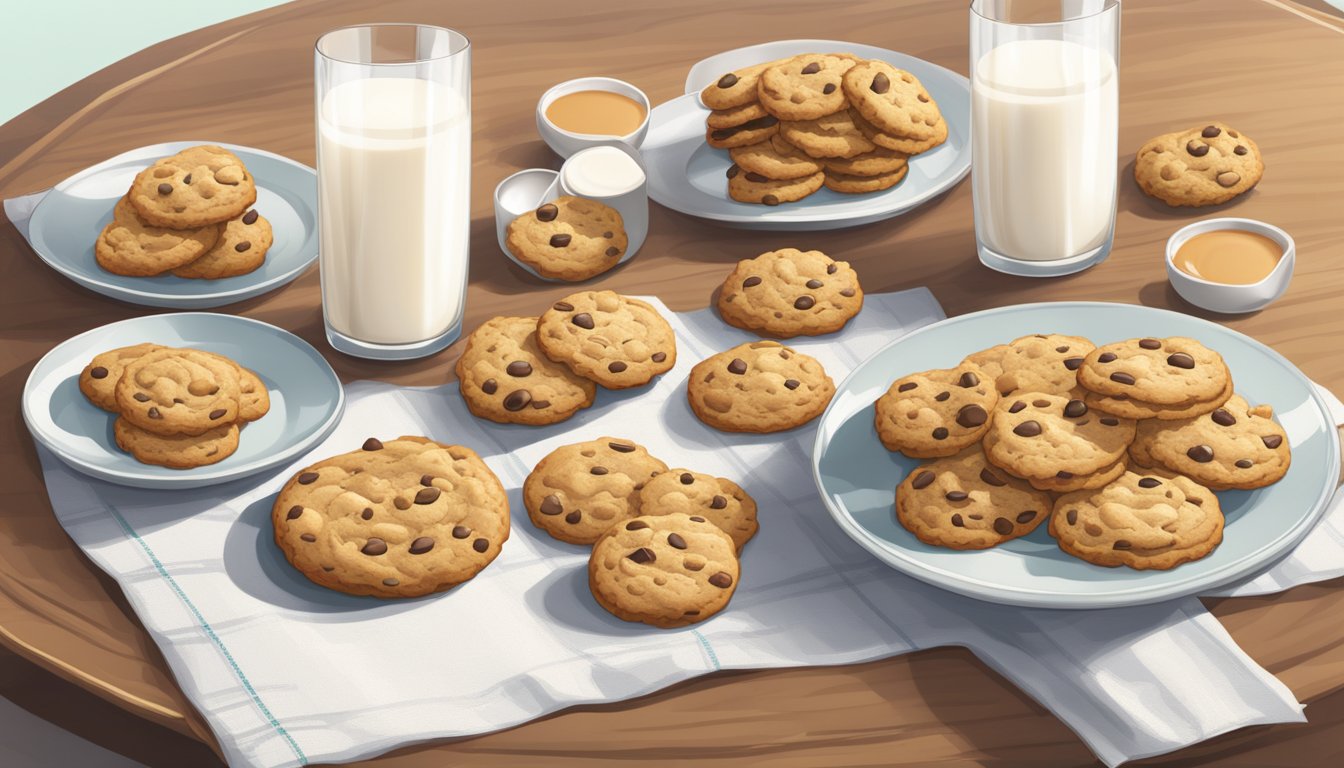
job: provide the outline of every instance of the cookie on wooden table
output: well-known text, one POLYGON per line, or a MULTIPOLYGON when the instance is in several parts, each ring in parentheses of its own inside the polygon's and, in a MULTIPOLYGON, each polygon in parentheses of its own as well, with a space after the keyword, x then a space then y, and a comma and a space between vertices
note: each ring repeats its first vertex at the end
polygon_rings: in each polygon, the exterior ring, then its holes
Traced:
POLYGON ((222 223, 242 215, 256 200, 255 180, 239 158, 224 148, 212 145, 201 145, 184 150, 175 155, 158 161, 135 177, 128 195, 130 203, 142 221, 154 226, 176 229, 187 229, 222 223))
POLYGON ((1137 152, 1135 163, 1135 179, 1143 192, 1174 207, 1198 207, 1224 203, 1250 190, 1263 177, 1264 165, 1258 146, 1250 138, 1221 122, 1157 136, 1146 143, 1137 152))
POLYGON ((835 393, 834 383, 817 360, 773 341, 757 341, 743 344, 712 356, 696 365, 688 378, 687 395, 691 409, 702 422, 719 430, 731 432, 772 433, 800 426, 821 415, 835 393))
POLYGON ((206 224, 192 229, 172 229, 149 225, 141 220, 127 198, 123 196, 114 207, 113 219, 100 233, 94 247, 95 260, 102 269, 115 274, 127 276, 152 276, 183 266, 201 257, 215 246, 220 236, 220 227, 215 224, 206 224))
POLYGON ((640 514, 644 516, 664 515, 681 513, 705 518, 730 535, 738 552, 759 530, 756 502, 745 490, 729 479, 678 468, 662 472, 646 482, 640 492, 640 514))
POLYGON ((609 291, 585 291, 572 294, 553 304, 538 320, 537 339, 540 348, 550 360, 566 365, 575 373, 611 390, 641 386, 674 367, 676 360, 676 338, 672 328, 653 306, 643 301, 609 291))
POLYGON ((191 349, 162 348, 147 353, 128 362, 115 390, 116 408, 128 422, 149 432, 164 435, 198 435, 238 420, 241 391, 238 368, 232 361, 214 354, 191 349))
POLYGON ((165 348, 160 345, 151 343, 142 343, 107 351, 95 356, 80 374, 79 385, 80 390, 90 401, 101 409, 115 413, 119 411, 116 401, 115 391, 127 364, 150 352, 165 348))
POLYGON ((256 270, 264 263, 266 255, 273 243, 273 233, 270 223, 254 209, 250 209, 241 216, 230 220, 223 225, 218 241, 207 251, 197 259, 172 270, 174 276, 196 279, 219 279, 247 274, 256 270))
POLYGON ((500 423, 513 423, 537 426, 558 423, 592 404, 597 390, 593 382, 574 373, 567 366, 551 361, 537 345, 537 317, 497 317, 483 323, 468 337, 466 346, 455 367, 462 397, 473 415, 500 423))
POLYGON ((514 256, 544 277, 569 281, 585 280, 607 271, 619 263, 628 245, 628 239, 620 212, 599 202, 572 196, 562 196, 514 219, 507 227, 506 245, 514 256))
POLYGON ((896 516, 901 525, 925 543, 959 550, 984 549, 1027 534, 1040 525, 1050 514, 1052 500, 1050 495, 990 464, 978 444, 971 446, 954 455, 916 466, 896 488, 896 516))
POLYGON ((954 369, 937 369, 911 374, 895 380, 875 404, 875 426, 881 441, 889 450, 901 452, 911 457, 928 458, 951 456, 980 441, 989 430, 999 397, 990 379, 974 364, 964 362, 954 369))
POLYGON ((1209 413, 1182 420, 1154 420, 1141 422, 1131 452, 1213 489, 1253 489, 1269 485, 1284 477, 1291 463, 1291 449, 1285 429, 1273 419, 1273 409, 1267 405, 1252 407, 1242 396, 1234 394, 1226 403, 1209 413))
POLYGON ((724 281, 717 300, 717 308, 724 321, 737 327, 780 338, 831 333, 839 330, 862 309, 863 293, 856 273, 849 263, 833 259, 822 251, 785 248, 740 261, 724 281))
POLYGON ((645 448, 629 440, 602 436, 598 439, 559 447, 540 461, 526 479, 523 489, 524 504, 534 525, 558 540, 576 544, 592 544, 613 525, 640 514, 641 489, 656 475, 667 470, 667 465, 649 454, 645 448))

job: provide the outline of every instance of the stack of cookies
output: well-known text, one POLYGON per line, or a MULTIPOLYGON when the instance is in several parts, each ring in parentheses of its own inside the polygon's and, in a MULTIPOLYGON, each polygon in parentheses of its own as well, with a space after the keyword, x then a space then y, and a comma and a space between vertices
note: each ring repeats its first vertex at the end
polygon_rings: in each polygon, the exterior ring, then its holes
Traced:
POLYGON ((744 68, 727 74, 701 92, 701 101, 708 109, 706 141, 712 147, 728 150, 733 162, 727 171, 729 196, 736 201, 772 205, 801 200, 824 186, 840 193, 860 194, 892 188, 906 176, 909 156, 932 149, 947 139, 947 126, 935 102, 914 75, 882 61, 861 59, 851 54, 806 54, 744 68))
POLYGON ((1049 529, 1063 551, 1098 565, 1164 570, 1203 557, 1222 541, 1223 520, 1215 490, 1260 488, 1281 479, 1290 465, 1289 440, 1268 406, 1253 407, 1233 391, 1231 375, 1220 355, 1193 339, 1181 337, 1133 339, 1097 347, 1084 337, 1039 333, 972 354, 954 369, 925 371, 897 379, 875 405, 875 427, 887 448, 929 461, 909 473, 896 490, 897 520, 924 542, 956 549, 982 549, 1028 534, 1050 517, 1049 529))
POLYGON ((107 351, 95 357, 82 371, 79 381, 80 390, 95 406, 119 415, 114 424, 114 435, 117 445, 142 463, 184 469, 214 464, 233 454, 238 447, 241 427, 266 415, 270 406, 268 389, 256 374, 224 356, 199 350, 173 348, 147 343, 107 351))
POLYGON ((218 146, 200 145, 160 160, 137 175, 126 195, 115 206, 112 220, 101 232, 94 245, 95 260, 104 270, 124 276, 150 276, 170 274, 181 278, 218 279, 250 273, 261 266, 274 237, 269 222, 250 207, 256 200, 256 187, 252 176, 237 156, 218 146))
POLYGON ((586 280, 603 273, 619 264, 626 251, 628 239, 620 212, 604 204, 584 198, 564 195, 514 219, 507 228, 506 245, 513 256, 543 277, 571 282, 586 280))

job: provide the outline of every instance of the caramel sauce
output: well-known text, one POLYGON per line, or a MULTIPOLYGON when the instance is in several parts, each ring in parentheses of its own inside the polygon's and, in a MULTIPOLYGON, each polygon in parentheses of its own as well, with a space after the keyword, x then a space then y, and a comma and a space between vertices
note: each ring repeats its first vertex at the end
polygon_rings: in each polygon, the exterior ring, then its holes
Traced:
POLYGON ((1272 272, 1283 255, 1282 247, 1268 236, 1241 230, 1215 230, 1194 236, 1181 245, 1174 257, 1175 266, 1183 272, 1212 282, 1234 285, 1245 285, 1259 282, 1272 272))
POLYGON ((605 91, 592 90, 576 92, 559 97, 547 107, 545 114, 550 122, 561 129, 575 133, 596 135, 625 136, 635 131, 643 123, 646 113, 644 107, 638 102, 621 94, 605 91))

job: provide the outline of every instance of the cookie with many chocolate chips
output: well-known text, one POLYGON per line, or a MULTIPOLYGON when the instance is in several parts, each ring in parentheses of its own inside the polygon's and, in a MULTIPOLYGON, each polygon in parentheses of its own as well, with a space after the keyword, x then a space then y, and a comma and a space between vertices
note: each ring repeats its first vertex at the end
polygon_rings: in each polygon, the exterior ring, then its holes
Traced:
POLYGON ((758 84, 761 73, 768 69, 789 59, 781 59, 745 67, 725 74, 701 91, 700 98, 702 103, 711 110, 727 110, 758 102, 758 84))
POLYGON ((262 265, 273 242, 273 233, 270 223, 253 208, 239 217, 230 220, 223 225, 218 241, 208 251, 193 261, 171 271, 177 277, 197 279, 218 279, 246 274, 256 270, 262 265))
POLYGON ((755 144, 768 140, 779 131, 779 120, 770 114, 763 117, 757 118, 733 127, 725 128, 707 128, 706 141, 712 148, 727 149, 755 144))
POLYGON ((140 220, 127 198, 123 196, 114 207, 113 220, 106 225, 96 240, 94 248, 95 260, 102 269, 115 274, 127 276, 154 276, 189 263, 200 258, 215 246, 220 237, 220 227, 213 223, 190 229, 172 229, 149 225, 140 220))
POLYGON ((1110 567, 1125 566, 1138 570, 1165 570, 1204 557, 1221 542, 1224 520, 1217 497, 1208 489, 1185 477, 1163 477, 1151 474, 1128 472, 1103 488, 1066 494, 1055 501, 1049 529, 1062 551, 1092 563, 1110 567))
POLYGON ((291 564, 316 584, 349 594, 391 598, 414 597, 445 590, 471 579, 497 557, 510 532, 509 502, 500 481, 473 450, 462 446, 441 444, 422 437, 402 437, 385 443, 371 437, 357 450, 314 463, 292 476, 275 499, 272 515, 275 540, 291 564))
POLYGON ((238 447, 240 432, 238 424, 230 423, 212 429, 199 435, 164 435, 152 433, 135 426, 124 418, 116 418, 114 425, 114 438, 117 446, 142 463, 178 469, 187 469, 210 465, 221 461, 234 453, 238 447))
POLYGON ((210 353, 189 349, 161 348, 142 355, 127 363, 115 389, 116 408, 128 422, 147 431, 162 435, 199 435, 238 420, 241 394, 238 367, 230 360, 210 353))
POLYGON ((727 479, 679 468, 662 472, 648 481, 640 492, 640 514, 645 516, 674 514, 679 513, 704 517, 731 536, 738 552, 759 530, 756 501, 735 483, 727 479))
POLYGON ((1007 344, 995 346, 967 356, 966 361, 977 364, 994 382, 1001 395, 1006 395, 1019 391, 1066 395, 1077 389, 1077 371, 1081 366, 1086 355, 1095 348, 1091 341, 1083 337, 1058 334, 1033 334, 1020 337, 1007 344))
POLYGON ((667 465, 632 441, 609 437, 602 437, 595 440, 558 447, 540 461, 526 479, 523 489, 524 504, 534 525, 556 539, 573 544, 592 544, 613 525, 640 514, 641 490, 656 474, 667 471, 667 465))
POLYGON ((901 525, 925 543, 960 550, 986 549, 1029 533, 1046 519, 1052 509, 1050 495, 988 463, 979 445, 972 445, 959 453, 918 466, 903 479, 896 489, 896 517, 901 525))
POLYGON ((1122 459, 1135 434, 1135 421, 1092 412, 1081 399, 1043 393, 1016 392, 999 400, 990 427, 984 438, 984 450, 990 462, 1020 477, 1044 481, 1061 480, 1060 471, 1076 477, 1101 472, 1122 459))
POLYGON ((644 623, 661 628, 675 628, 703 621, 723 609, 731 600, 740 579, 740 568, 732 538, 703 516, 676 514, 638 517, 612 527, 594 545, 589 563, 589 587, 598 604, 621 620, 644 623))
POLYGON ((834 383, 817 360, 773 341, 758 341, 743 344, 705 359, 692 369, 687 385, 687 396, 691 409, 701 421, 714 428, 730 432, 769 433, 795 428, 812 420, 824 411, 835 392, 834 383))
POLYGON ((875 404, 875 426, 881 441, 889 450, 901 452, 911 457, 928 458, 951 456, 980 441, 990 428, 999 396, 988 376, 976 365, 964 362, 955 368, 919 372, 896 379, 875 404))
POLYGON ((1224 203, 1248 191, 1256 185, 1263 175, 1264 165, 1257 145, 1250 138, 1221 122, 1210 124, 1155 137, 1141 147, 1136 156, 1134 175, 1139 187, 1147 194, 1175 207, 1186 206, 1197 207, 1224 203))
POLYGON ((804 54, 768 68, 761 73, 758 88, 758 97, 764 109, 782 120, 812 120, 841 111, 846 106, 845 93, 841 85, 842 77, 858 62, 854 57, 844 54, 804 54))
POLYGON ((537 327, 538 344, 549 359, 567 366, 575 373, 611 390, 641 386, 674 367, 676 360, 676 339, 672 328, 653 306, 646 302, 609 291, 586 291, 570 295, 555 303, 540 317, 537 327))
POLYGON ((734 164, 727 171, 729 197, 739 202, 764 204, 770 206, 801 200, 820 189, 824 181, 824 173, 819 171, 809 176, 794 179, 774 180, 757 173, 745 171, 734 164))
POLYGON ((1152 338, 1144 337, 1104 345, 1087 354, 1078 370, 1078 384, 1089 391, 1113 397, 1121 395, 1155 405, 1186 405, 1193 401, 1206 401, 1221 396, 1231 379, 1230 372, 1220 355, 1194 339, 1183 337, 1152 338))
POLYGON ((884 134, 917 141, 930 139, 947 130, 938 106, 915 76, 884 61, 870 60, 862 62, 847 71, 843 79, 843 90, 851 106, 865 120, 884 134))
POLYGON ((786 180, 810 177, 822 170, 821 164, 776 135, 764 142, 730 150, 730 156, 734 164, 746 172, 757 174, 773 180, 786 180))
POLYGON ((838 331, 862 309, 863 293, 856 273, 848 262, 834 260, 823 252, 785 248, 740 261, 722 284, 716 304, 719 313, 728 324, 764 335, 786 338, 802 335, 819 335, 838 331))
POLYGON ((566 195, 518 217, 507 226, 506 244, 512 254, 543 277, 574 282, 589 279, 610 269, 619 263, 627 248, 628 241, 621 214, 613 208, 592 200, 566 195))
POLYGON ((1273 409, 1267 405, 1251 407, 1242 396, 1235 394, 1222 405, 1209 413, 1183 420, 1149 421, 1140 422, 1132 453, 1214 489, 1253 489, 1269 485, 1284 477, 1291 463, 1291 450, 1287 433, 1273 418, 1273 409))
POLYGON ((537 318, 521 317, 497 317, 485 322, 468 337, 466 347, 455 366, 461 393, 470 411, 478 417, 497 422, 533 425, 548 425, 566 420, 579 410, 592 404, 597 390, 593 382, 574 373, 567 367, 546 357, 537 344, 537 318))
POLYGON ((95 356, 80 374, 79 385, 80 390, 93 404, 106 411, 119 412, 116 402, 115 391, 125 369, 129 363, 150 352, 165 348, 160 345, 151 343, 143 343, 114 349, 95 356))
POLYGON ((174 229, 188 229, 223 223, 242 215, 256 200, 256 187, 253 177, 238 157, 224 148, 212 144, 193 147, 158 161, 138 174, 133 181, 128 194, 129 202, 141 220, 152 226, 174 229))

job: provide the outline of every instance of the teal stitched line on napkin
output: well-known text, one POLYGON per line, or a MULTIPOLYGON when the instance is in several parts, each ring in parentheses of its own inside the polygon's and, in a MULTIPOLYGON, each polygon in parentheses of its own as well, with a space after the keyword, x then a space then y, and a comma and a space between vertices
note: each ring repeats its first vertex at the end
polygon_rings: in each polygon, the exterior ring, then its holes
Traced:
POLYGON ((264 703, 221 639, 214 631, 198 609, 167 571, 153 551, 116 509, 108 509, 125 533, 139 545, 150 559, 157 571, 194 615, 198 623, 212 641, 222 653, 251 698, 272 726, 286 741, 299 760, 300 765, 309 765, 309 760, 295 740, 277 720, 264 703))
POLYGON ((708 640, 697 630, 692 630, 693 634, 698 640, 708 655, 714 667, 715 671, 721 671, 721 665, 716 654, 708 640))

